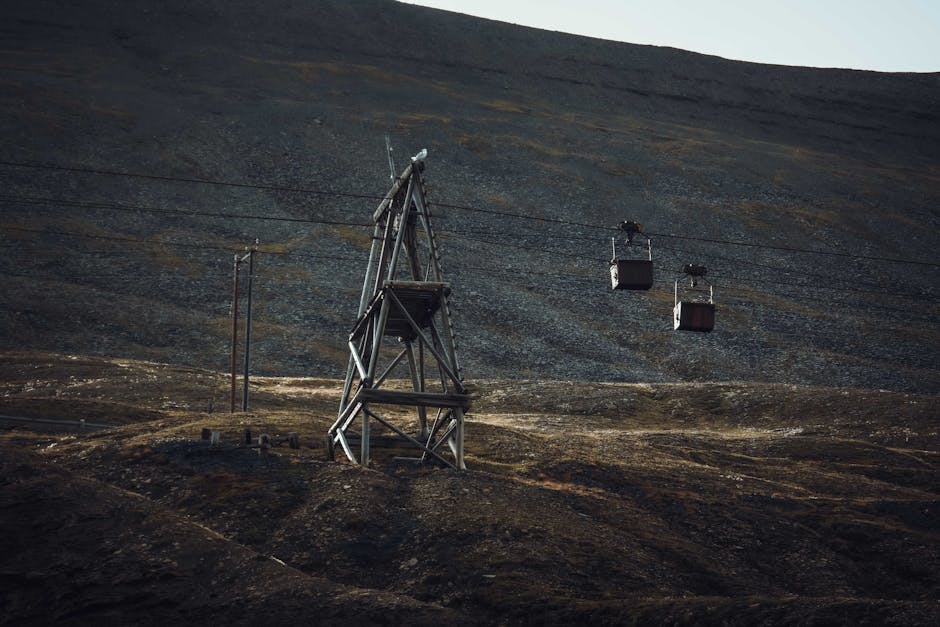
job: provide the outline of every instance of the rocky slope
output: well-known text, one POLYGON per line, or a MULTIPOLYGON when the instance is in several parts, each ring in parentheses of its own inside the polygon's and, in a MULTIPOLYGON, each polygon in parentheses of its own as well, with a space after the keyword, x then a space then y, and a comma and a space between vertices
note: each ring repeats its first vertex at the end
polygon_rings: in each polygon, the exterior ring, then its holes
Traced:
POLYGON ((338 376, 345 364, 345 337, 354 320, 369 238, 367 223, 390 178, 383 137, 390 135, 398 167, 424 146, 446 273, 453 284, 462 359, 469 379, 494 376, 655 382, 745 380, 872 387, 935 393, 940 389, 936 254, 940 181, 940 76, 778 67, 735 62, 670 49, 621 44, 518 27, 383 0, 227 2, 23 2, 4 2, 0 38, 0 178, 2 182, 0 347, 132 356, 221 369, 227 364, 232 253, 258 238, 261 242, 255 295, 254 368, 261 373, 338 376), (650 293, 611 293, 606 282, 611 237, 623 219, 639 220, 653 237, 657 282, 650 293), (707 336, 671 331, 672 285, 687 262, 707 263, 718 303, 717 328, 707 336))

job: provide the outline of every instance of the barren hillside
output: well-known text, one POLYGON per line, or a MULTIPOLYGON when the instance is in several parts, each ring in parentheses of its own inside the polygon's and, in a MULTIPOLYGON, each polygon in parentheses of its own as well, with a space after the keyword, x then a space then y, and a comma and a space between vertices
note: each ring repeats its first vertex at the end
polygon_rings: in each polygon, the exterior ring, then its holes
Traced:
POLYGON ((83 2, 14 0, 0 8, 0 231, 1 259, 0 348, 57 351, 147 359, 222 370, 228 360, 233 252, 261 240, 254 287, 253 370, 270 375, 341 377, 367 254, 370 215, 390 182, 384 136, 392 140, 397 169, 422 147, 430 150, 427 173, 467 376, 641 382, 732 381, 848 386, 934 393, 940 390, 937 249, 940 140, 940 76, 760 66, 662 48, 615 43, 528 29, 383 0, 295 2, 83 2), (655 285, 649 293, 611 292, 606 267, 617 223, 630 219, 642 222, 654 241, 655 285), (707 264, 718 307, 716 330, 709 335, 672 332, 673 282, 687 262, 707 264))
MULTIPOLYGON (((938 396, 940 384, 937 236, 940 218, 940 76, 763 66, 683 52, 544 32, 384 0, 87 2, 9 0, 0 7, 0 526, 0 624, 403 624, 939 624, 940 558, 938 396), (389 434, 377 432, 371 468, 325 460, 324 437, 336 413, 370 242, 372 214, 397 171, 422 147, 429 150, 425 175, 472 404, 467 420, 466 473, 413 464, 389 434), (253 276, 251 412, 228 414, 233 258, 259 240, 253 276), (652 240, 655 280, 650 292, 611 291, 607 263, 621 220, 639 220, 652 240), (685 263, 704 263, 715 289, 717 325, 708 335, 672 331, 673 284, 685 263), (260 433, 271 435, 273 449, 257 448, 260 433)), ((244 316, 247 272, 242 267, 239 305, 244 316)), ((415 417, 389 412, 407 430, 415 417)))

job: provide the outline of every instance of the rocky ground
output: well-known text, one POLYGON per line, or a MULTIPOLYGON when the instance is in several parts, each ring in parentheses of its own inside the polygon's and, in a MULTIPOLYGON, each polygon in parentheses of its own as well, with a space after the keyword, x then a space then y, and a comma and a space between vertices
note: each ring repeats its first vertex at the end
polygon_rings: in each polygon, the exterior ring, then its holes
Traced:
MULTIPOLYGON (((936 249, 940 214, 940 76, 761 66, 684 52, 549 33, 382 0, 93 2, 10 1, 0 9, 0 417, 0 624, 408 623, 939 624, 938 396, 940 384, 936 249), (426 175, 467 380, 475 399, 467 422, 467 473, 404 462, 402 448, 375 446, 372 468, 324 460, 324 436, 335 415, 369 244, 371 214, 390 184, 386 135, 398 169, 420 148, 429 148, 426 175), (233 255, 260 239, 254 282, 252 375, 251 412, 228 414, 233 255), (626 218, 640 221, 653 241, 655 287, 645 294, 609 291, 607 267, 614 227, 626 218), (676 334, 671 328, 674 281, 689 261, 708 265, 719 310, 712 334, 676 334), (244 430, 273 436, 267 453, 244 443, 244 430), (201 438, 204 429, 222 434, 217 448, 201 438)), ((404 429, 413 428, 411 416, 391 413, 404 429)))
MULTIPOLYGON (((87 624, 101 619, 129 624, 245 623, 282 624, 289 620, 373 624, 488 624, 655 623, 686 624, 936 624, 940 616, 937 397, 881 391, 751 383, 644 384, 487 380, 471 381, 474 403, 468 422, 466 473, 398 460, 404 450, 376 448, 371 469, 324 460, 323 436, 337 409, 340 382, 326 379, 264 378, 253 383, 251 412, 231 414, 217 409, 227 394, 227 378, 212 372, 148 362, 32 353, 6 353, 0 360, 0 414, 92 420, 118 427, 82 432, 47 432, 42 425, 10 421, 0 431, 0 530, 1 624, 87 624), (270 434, 276 445, 267 452, 243 444, 244 429, 270 434), (222 432, 217 448, 200 437, 204 428, 222 432), (289 448, 285 435, 297 432, 301 448, 289 448)), ((401 415, 401 425, 412 429, 413 418, 401 415)))

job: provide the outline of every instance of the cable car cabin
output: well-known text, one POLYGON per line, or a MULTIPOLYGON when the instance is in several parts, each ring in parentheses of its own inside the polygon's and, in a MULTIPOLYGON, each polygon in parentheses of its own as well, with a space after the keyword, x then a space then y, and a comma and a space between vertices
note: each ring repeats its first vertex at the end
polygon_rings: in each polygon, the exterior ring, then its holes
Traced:
POLYGON ((653 284, 653 267, 651 257, 651 243, 647 240, 647 259, 622 259, 617 257, 615 244, 612 239, 613 249, 613 257, 610 262, 610 270, 611 288, 615 290, 649 290, 653 284))
POLYGON ((674 311, 674 330, 680 330, 706 332, 712 331, 714 327, 715 313, 715 307, 713 303, 701 302, 680 301, 675 304, 674 311))
POLYGON ((680 288, 678 281, 676 281, 675 288, 674 321, 674 330, 709 332, 713 330, 715 318, 715 309, 712 286, 700 287, 694 284, 690 286, 680 288))
POLYGON ((611 261, 610 265, 611 283, 612 289, 619 290, 648 290, 652 287, 653 281, 651 260, 633 259, 616 259, 611 261))

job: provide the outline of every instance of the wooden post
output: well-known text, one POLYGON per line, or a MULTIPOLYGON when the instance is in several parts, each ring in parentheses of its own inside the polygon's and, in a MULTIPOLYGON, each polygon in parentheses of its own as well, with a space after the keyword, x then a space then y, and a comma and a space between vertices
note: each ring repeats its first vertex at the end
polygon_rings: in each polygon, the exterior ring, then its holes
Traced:
POLYGON ((238 289, 239 267, 240 262, 237 252, 234 256, 234 261, 232 303, 232 337, 231 360, 231 384, 230 413, 235 413, 236 398, 237 392, 237 334, 238 312, 238 289))
POLYGON ((249 267, 248 283, 247 288, 247 302, 246 323, 245 342, 243 398, 242 412, 248 411, 249 385, 250 342, 251 336, 252 306, 252 288, 254 269, 254 256, 257 251, 257 239, 255 244, 247 254, 249 267))

